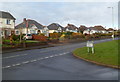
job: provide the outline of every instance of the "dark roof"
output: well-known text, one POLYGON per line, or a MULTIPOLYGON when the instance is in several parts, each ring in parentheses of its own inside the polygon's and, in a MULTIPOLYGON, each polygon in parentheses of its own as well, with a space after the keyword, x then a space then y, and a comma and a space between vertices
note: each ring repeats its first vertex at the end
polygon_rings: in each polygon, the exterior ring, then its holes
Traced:
POLYGON ((71 24, 69 24, 64 28, 66 29, 73 30, 78 29, 75 25, 71 24))
POLYGON ((78 28, 79 31, 83 31, 87 29, 87 27, 82 25, 78 28))
POLYGON ((114 29, 113 28, 109 28, 109 29, 106 30, 108 31, 114 31, 114 29))
POLYGON ((94 27, 90 27, 87 29, 94 30, 99 30, 94 27))
POLYGON ((58 30, 59 27, 61 27, 63 31, 64 28, 60 25, 57 23, 53 23, 47 26, 49 30, 58 30))
POLYGON ((13 19, 15 20, 15 18, 8 12, 0 11, 0 18, 4 18, 13 19))
POLYGON ((94 28, 96 28, 98 30, 107 30, 102 26, 94 26, 94 28))
MULTIPOLYGON (((35 25, 38 29, 43 29, 45 27, 34 20, 32 20, 28 19, 28 20, 25 21, 28 22, 28 28, 30 28, 35 25)), ((26 28, 27 27, 25 22, 23 22, 14 27, 17 29, 20 28, 26 28)))

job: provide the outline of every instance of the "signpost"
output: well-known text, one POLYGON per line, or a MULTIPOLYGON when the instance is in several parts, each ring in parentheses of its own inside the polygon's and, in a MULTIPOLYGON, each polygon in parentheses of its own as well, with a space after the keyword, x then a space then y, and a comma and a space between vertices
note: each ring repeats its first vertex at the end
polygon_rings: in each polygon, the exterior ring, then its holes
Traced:
POLYGON ((92 48, 92 54, 94 54, 95 53, 94 48, 93 41, 87 41, 88 53, 90 53, 90 48, 92 48))

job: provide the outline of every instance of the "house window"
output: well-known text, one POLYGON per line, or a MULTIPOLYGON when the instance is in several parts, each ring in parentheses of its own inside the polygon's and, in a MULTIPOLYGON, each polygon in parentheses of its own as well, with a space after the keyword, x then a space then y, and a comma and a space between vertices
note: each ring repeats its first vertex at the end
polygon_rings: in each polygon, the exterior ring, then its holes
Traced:
POLYGON ((32 34, 36 33, 36 31, 34 30, 30 30, 31 35, 32 34))
POLYGON ((6 24, 10 24, 10 20, 8 18, 6 21, 6 24))
POLYGON ((19 34, 19 31, 16 31, 16 34, 19 34))

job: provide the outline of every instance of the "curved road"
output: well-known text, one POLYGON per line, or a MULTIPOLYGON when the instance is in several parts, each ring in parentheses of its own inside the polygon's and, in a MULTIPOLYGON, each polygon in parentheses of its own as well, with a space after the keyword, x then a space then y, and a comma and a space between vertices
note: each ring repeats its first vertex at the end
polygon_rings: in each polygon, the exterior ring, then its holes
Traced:
MULTIPOLYGON (((85 46, 86 44, 86 42, 82 42, 84 43, 79 43, 69 44, 53 47, 52 47, 41 49, 28 50, 24 51, 8 53, 3 54, 2 64, 3 64, 2 68, 3 74, 3 80, 118 80, 118 70, 101 66, 96 65, 76 58, 71 53, 74 49, 85 46)), ((104 41, 109 41, 112 39, 105 39, 107 40, 103 40, 95 41, 95 43, 106 42, 104 41)))

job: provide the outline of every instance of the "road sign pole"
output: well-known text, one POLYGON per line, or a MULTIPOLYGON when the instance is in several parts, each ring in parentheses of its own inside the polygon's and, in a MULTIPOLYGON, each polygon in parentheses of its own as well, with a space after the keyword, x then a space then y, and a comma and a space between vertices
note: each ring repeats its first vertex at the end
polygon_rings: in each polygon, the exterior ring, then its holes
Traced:
POLYGON ((92 52, 94 55, 94 47, 92 47, 92 52))
POLYGON ((88 46, 88 53, 90 53, 90 50, 88 46))

